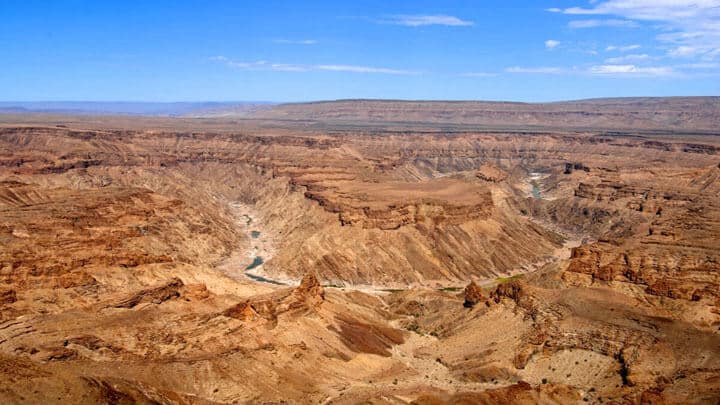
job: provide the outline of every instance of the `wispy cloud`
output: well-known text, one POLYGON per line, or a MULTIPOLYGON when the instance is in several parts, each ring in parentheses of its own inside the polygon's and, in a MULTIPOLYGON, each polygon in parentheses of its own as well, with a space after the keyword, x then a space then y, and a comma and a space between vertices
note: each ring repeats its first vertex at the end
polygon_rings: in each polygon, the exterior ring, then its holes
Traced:
POLYGON ((464 20, 454 16, 444 15, 396 15, 378 20, 378 22, 411 27, 415 27, 436 25, 447 26, 471 26, 475 24, 472 21, 464 20))
POLYGON ((495 77, 499 74, 496 73, 486 72, 466 72, 468 73, 463 73, 458 76, 467 77, 495 77))
POLYGON ((648 67, 638 66, 634 64, 611 64, 606 64, 582 67, 575 66, 571 67, 510 67, 505 69, 505 73, 524 74, 549 75, 580 75, 591 76, 614 77, 657 77, 678 76, 681 74, 671 66, 660 66, 648 67))
POLYGON ((572 15, 619 15, 631 18, 645 20, 678 20, 698 17, 702 17, 709 12, 717 14, 717 9, 720 5, 717 0, 613 0, 599 1, 595 0, 592 8, 573 7, 561 9, 557 8, 551 8, 546 11, 562 13, 572 15))
POLYGON ((698 51, 695 47, 690 46, 686 46, 682 45, 670 50, 668 53, 668 56, 676 58, 681 57, 691 57, 696 55, 698 51))
POLYGON ((605 48, 605 51, 609 52, 613 51, 626 52, 639 49, 641 48, 641 45, 635 44, 631 44, 633 45, 626 45, 622 46, 610 45, 605 48))
POLYGON ((576 29, 603 27, 633 28, 640 26, 637 22, 631 20, 615 19, 589 19, 585 20, 576 20, 568 22, 568 27, 576 29))
POLYGON ((331 71, 342 72, 367 73, 376 73, 389 74, 402 75, 417 74, 420 72, 413 71, 384 68, 350 65, 314 65, 311 70, 331 71))
POLYGON ((614 64, 607 65, 601 65, 590 67, 590 73, 595 75, 618 76, 626 76, 630 75, 635 76, 670 76, 678 74, 672 67, 663 66, 659 67, 641 67, 631 64, 618 65, 614 64))
POLYGON ((719 69, 720 67, 720 63, 711 63, 705 62, 703 63, 696 63, 682 64, 676 65, 677 68, 686 69, 700 69, 698 70, 707 69, 719 69))
POLYGON ((551 50, 555 48, 561 44, 561 42, 559 41, 550 39, 545 41, 544 44, 547 49, 551 50))
POLYGON ((211 61, 220 62, 229 67, 248 70, 265 70, 288 71, 303 71, 308 70, 304 67, 299 65, 272 63, 262 60, 250 62, 245 62, 235 61, 223 56, 216 56, 209 58, 211 61))
POLYGON ((510 73, 535 74, 561 74, 569 72, 567 69, 559 67, 522 67, 516 66, 514 67, 509 67, 505 69, 505 72, 510 73))
POLYGON ((274 39, 273 42, 279 44, 303 45, 314 45, 319 43, 319 41, 312 39, 303 39, 299 40, 287 39, 274 39))
POLYGON ((350 65, 333 65, 323 64, 323 65, 275 63, 261 60, 260 61, 248 62, 235 61, 225 56, 215 56, 208 59, 212 61, 218 62, 232 68, 246 70, 293 72, 322 71, 361 73, 389 74, 396 75, 404 75, 419 74, 420 72, 415 71, 366 66, 350 65))
POLYGON ((617 17, 628 20, 655 22, 655 27, 664 31, 655 38, 669 49, 668 56, 698 58, 702 60, 714 60, 720 57, 720 0, 596 0, 591 2, 591 7, 552 8, 547 10, 553 12, 576 16, 580 15, 593 16, 603 15, 617 17))
POLYGON ((648 61, 646 60, 654 59, 650 55, 646 54, 630 54, 621 56, 610 58, 605 59, 605 63, 610 64, 621 64, 629 62, 648 61))

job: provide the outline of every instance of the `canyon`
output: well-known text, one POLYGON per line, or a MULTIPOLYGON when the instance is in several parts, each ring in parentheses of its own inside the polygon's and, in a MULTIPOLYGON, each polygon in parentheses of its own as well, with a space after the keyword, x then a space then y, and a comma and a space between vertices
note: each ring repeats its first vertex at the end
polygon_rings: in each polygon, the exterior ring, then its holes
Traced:
POLYGON ((607 99, 545 104, 352 100, 266 106, 249 112, 175 118, 0 113, 0 403, 419 403, 718 403, 720 397, 720 100, 716 96, 648 99, 607 99))

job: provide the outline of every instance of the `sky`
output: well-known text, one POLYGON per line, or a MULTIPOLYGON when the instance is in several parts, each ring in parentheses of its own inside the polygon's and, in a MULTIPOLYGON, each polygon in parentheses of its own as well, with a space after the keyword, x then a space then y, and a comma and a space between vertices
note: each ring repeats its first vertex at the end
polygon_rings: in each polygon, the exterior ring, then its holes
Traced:
POLYGON ((720 0, 487 0, 275 1, 271 0, 201 1, 70 1, 0 0, 0 101, 302 101, 352 98, 541 101, 554 101, 600 97, 647 96, 720 95, 720 0))

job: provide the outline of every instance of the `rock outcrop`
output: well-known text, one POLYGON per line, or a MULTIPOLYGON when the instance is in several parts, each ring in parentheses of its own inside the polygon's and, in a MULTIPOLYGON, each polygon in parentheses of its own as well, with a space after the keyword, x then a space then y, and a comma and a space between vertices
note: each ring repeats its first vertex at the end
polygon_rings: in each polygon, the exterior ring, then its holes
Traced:
POLYGON ((259 315, 253 307, 249 300, 242 303, 240 303, 224 311, 223 315, 243 321, 248 322, 254 321, 258 319, 259 315))
POLYGON ((288 310, 304 308, 302 309, 316 309, 322 304, 325 299, 325 293, 323 288, 319 281, 318 277, 315 273, 309 272, 304 275, 299 286, 295 288, 288 298, 284 299, 284 304, 287 305, 288 310))
POLYGON ((471 308, 480 302, 484 301, 486 298, 481 288, 472 280, 464 289, 464 303, 463 305, 467 308, 471 308))
POLYGON ((166 301, 180 297, 181 293, 180 291, 184 284, 179 278, 175 278, 162 285, 142 290, 119 302, 114 305, 115 308, 133 308, 141 303, 145 303, 160 304, 166 301))

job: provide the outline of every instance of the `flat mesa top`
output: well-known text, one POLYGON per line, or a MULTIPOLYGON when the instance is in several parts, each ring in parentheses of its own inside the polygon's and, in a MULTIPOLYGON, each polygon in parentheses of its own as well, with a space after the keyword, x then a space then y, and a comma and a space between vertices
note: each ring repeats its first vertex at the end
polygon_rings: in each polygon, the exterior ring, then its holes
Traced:
POLYGON ((460 179, 448 178, 439 178, 418 182, 411 182, 389 181, 380 183, 366 182, 339 182, 338 186, 343 186, 342 194, 349 194, 357 198, 352 205, 362 205, 374 208, 383 208, 394 205, 401 205, 419 203, 448 203, 454 205, 474 205, 489 202, 489 191, 487 187, 481 184, 468 182, 460 179))

